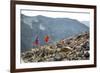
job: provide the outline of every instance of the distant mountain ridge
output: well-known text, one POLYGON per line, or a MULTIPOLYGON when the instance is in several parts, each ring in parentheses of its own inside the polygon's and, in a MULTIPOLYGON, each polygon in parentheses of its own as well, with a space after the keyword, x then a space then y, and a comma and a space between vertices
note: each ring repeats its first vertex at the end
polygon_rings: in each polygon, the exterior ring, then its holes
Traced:
POLYGON ((25 51, 30 49, 28 48, 32 48, 34 47, 33 44, 32 44, 35 39, 36 35, 37 36, 39 37, 39 41, 40 45, 44 45, 45 44, 44 40, 44 36, 47 35, 49 35, 51 39, 50 42, 51 43, 53 43, 65 38, 70 37, 74 35, 75 35, 79 34, 83 32, 87 32, 89 31, 89 27, 88 27, 82 23, 77 20, 66 18, 53 18, 40 15, 34 16, 26 16, 22 14, 21 15, 21 51, 25 51))

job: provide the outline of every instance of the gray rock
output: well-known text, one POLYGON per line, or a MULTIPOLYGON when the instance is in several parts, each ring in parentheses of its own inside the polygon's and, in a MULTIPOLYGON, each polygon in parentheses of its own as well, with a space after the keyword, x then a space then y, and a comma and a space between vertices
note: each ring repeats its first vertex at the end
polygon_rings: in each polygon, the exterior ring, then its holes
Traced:
POLYGON ((84 57, 89 58, 90 56, 89 52, 86 52, 84 55, 84 57))
POLYGON ((60 54, 56 54, 54 58, 55 61, 61 61, 62 60, 62 56, 60 54))
POLYGON ((62 48, 63 47, 62 44, 57 43, 56 47, 57 45, 57 48, 62 48))
POLYGON ((52 58, 48 58, 48 59, 45 60, 47 61, 54 61, 56 59, 52 58))
POLYGON ((29 58, 33 56, 34 54, 31 52, 26 52, 24 57, 22 58, 29 58))
POLYGON ((84 44, 85 46, 85 50, 89 51, 90 49, 89 45, 89 41, 88 41, 84 44))

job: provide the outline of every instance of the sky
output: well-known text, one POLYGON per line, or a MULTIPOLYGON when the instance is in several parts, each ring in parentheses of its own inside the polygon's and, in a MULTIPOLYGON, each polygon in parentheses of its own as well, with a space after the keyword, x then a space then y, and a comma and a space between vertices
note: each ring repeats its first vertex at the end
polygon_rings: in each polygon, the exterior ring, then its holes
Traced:
POLYGON ((66 18, 75 19, 79 21, 90 21, 90 16, 89 12, 79 12, 65 11, 56 11, 52 10, 54 11, 46 10, 21 10, 21 13, 27 16, 34 16, 41 15, 54 18, 66 18))

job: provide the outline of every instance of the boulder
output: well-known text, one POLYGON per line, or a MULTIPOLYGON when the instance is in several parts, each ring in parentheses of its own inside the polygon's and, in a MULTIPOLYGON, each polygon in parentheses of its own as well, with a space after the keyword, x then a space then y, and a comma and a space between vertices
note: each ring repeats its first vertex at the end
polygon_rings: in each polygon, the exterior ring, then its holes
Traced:
POLYGON ((90 56, 89 52, 86 52, 84 55, 85 58, 89 58, 90 56))
POLYGON ((61 61, 62 60, 62 56, 61 55, 57 53, 54 58, 54 61, 61 61))

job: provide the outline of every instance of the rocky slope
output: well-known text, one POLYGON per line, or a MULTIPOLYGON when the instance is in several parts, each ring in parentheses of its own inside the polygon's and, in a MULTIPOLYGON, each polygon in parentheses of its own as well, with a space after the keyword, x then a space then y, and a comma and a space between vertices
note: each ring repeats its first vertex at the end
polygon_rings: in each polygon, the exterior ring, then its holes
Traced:
POLYGON ((29 62, 44 62, 57 61, 72 60, 89 60, 90 55, 89 50, 90 50, 89 43, 89 33, 85 32, 85 33, 80 34, 76 36, 61 40, 62 41, 57 42, 54 44, 48 44, 43 46, 39 46, 36 48, 34 48, 26 52, 23 52, 21 55, 22 60, 26 63, 29 62))

